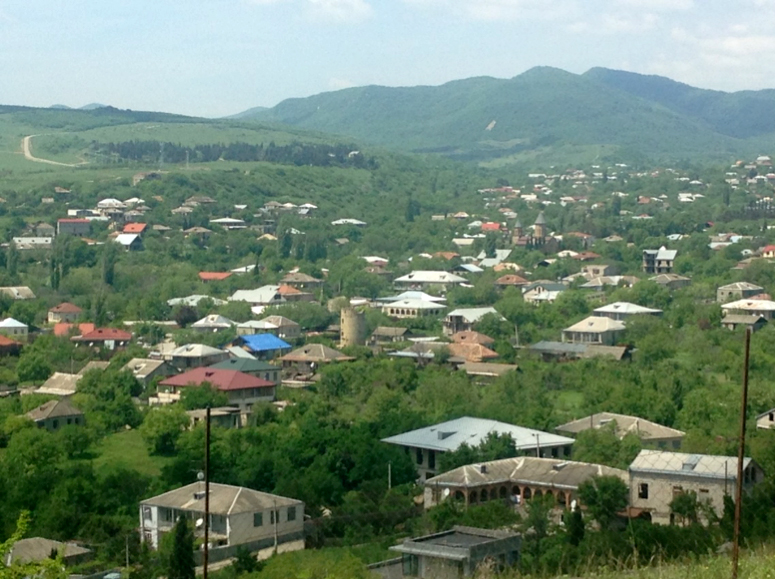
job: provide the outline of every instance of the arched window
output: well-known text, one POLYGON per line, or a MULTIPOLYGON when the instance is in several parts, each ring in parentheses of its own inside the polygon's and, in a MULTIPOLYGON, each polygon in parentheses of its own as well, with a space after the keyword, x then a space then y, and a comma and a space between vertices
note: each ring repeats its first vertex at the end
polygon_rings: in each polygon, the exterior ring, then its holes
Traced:
POLYGON ((532 492, 530 488, 529 487, 525 487, 523 494, 523 496, 524 500, 528 500, 532 498, 532 492))
POLYGON ((500 488, 500 498, 502 499, 506 499, 508 495, 508 491, 507 487, 504 486, 500 488))
POLYGON ((476 504, 477 502, 478 496, 476 491, 471 491, 469 495, 469 503, 472 504, 476 504))

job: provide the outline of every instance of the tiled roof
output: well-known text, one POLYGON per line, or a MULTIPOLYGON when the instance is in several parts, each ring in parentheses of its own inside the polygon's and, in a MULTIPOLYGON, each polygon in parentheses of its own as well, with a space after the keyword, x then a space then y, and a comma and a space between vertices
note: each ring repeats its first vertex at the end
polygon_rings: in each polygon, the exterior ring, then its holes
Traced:
POLYGON ((64 302, 60 304, 49 309, 49 312, 56 313, 82 313, 83 310, 79 307, 69 302, 64 302))
POLYGON ((217 281, 224 280, 231 276, 231 272, 199 272, 198 277, 203 281, 217 281))
POLYGON ((206 383, 212 384, 215 388, 221 391, 227 391, 271 387, 275 385, 271 382, 239 371, 210 368, 196 368, 175 376, 167 378, 159 383, 160 385, 181 387, 196 386, 206 383))
POLYGON ((128 332, 113 328, 97 328, 89 332, 73 338, 76 341, 102 341, 107 340, 128 341, 132 339, 132 334, 128 332))

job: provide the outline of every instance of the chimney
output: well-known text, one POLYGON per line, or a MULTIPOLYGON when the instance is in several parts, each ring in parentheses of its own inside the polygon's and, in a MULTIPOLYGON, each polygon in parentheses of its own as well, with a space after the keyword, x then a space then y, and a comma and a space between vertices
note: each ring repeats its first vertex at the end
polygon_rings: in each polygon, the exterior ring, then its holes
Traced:
POLYGON ((487 472, 487 468, 486 464, 481 464, 479 467, 480 473, 482 474, 486 474, 487 472))

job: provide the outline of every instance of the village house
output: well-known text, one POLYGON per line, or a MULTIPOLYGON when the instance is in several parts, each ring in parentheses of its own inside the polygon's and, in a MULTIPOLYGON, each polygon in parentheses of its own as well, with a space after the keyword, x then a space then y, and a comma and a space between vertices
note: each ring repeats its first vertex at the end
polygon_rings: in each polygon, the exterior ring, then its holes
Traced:
POLYGON ((297 302, 312 302, 317 299, 314 293, 302 291, 290 285, 282 284, 279 288, 278 292, 285 301, 290 303, 297 302))
POLYGON ((613 346, 617 340, 617 335, 625 329, 625 325, 620 321, 608 317, 596 316, 589 316, 583 320, 563 330, 562 338, 563 342, 604 345, 613 346))
POLYGON ((691 285, 691 279, 687 277, 672 273, 663 273, 649 278, 649 280, 672 291, 691 285))
POLYGON ((95 348, 102 348, 108 350, 114 350, 126 347, 132 339, 132 334, 125 331, 113 328, 97 328, 89 332, 78 336, 73 337, 70 339, 78 345, 83 345, 95 348))
POLYGON ((449 312, 443 321, 443 334, 450 336, 461 331, 468 331, 473 330, 474 325, 487 315, 493 315, 500 319, 505 319, 492 307, 481 307, 479 308, 459 308, 449 312))
MULTIPOLYGON (((239 408, 230 406, 220 407, 211 408, 210 419, 211 426, 228 429, 236 429, 240 428, 242 424, 241 415, 239 408)), ((190 420, 190 424, 191 428, 206 424, 207 416, 207 409, 197 409, 185 411, 190 420)))
POLYGON ((25 324, 19 321, 9 317, 0 321, 0 334, 10 338, 18 342, 25 343, 28 341, 29 327, 25 324))
POLYGON ((262 334, 241 335, 235 340, 235 345, 241 347, 253 355, 257 360, 270 360, 291 350, 291 345, 271 333, 266 333, 262 334))
POLYGON ((649 249, 643 250, 643 254, 642 266, 644 273, 651 274, 667 274, 672 273, 677 254, 677 250, 668 250, 664 246, 656 250, 649 249))
POLYGON ((399 277, 394 280, 394 285, 399 288, 419 290, 434 289, 441 291, 446 291, 451 288, 468 282, 466 279, 455 274, 443 271, 425 271, 421 270, 412 272, 406 275, 399 277))
POLYGON ((0 293, 9 297, 14 300, 20 300, 37 299, 34 293, 28 286, 5 286, 0 288, 0 293))
POLYGON ((721 327, 734 331, 738 328, 750 328, 753 333, 764 328, 768 322, 762 315, 750 315, 728 314, 721 319, 721 327))
POLYGON ((301 329, 299 324, 283 316, 269 316, 259 320, 251 320, 237 325, 237 335, 245 335, 263 333, 269 333, 283 339, 297 339, 301 334, 301 329))
POLYGON ((186 369, 212 365, 229 358, 229 353, 223 350, 202 344, 187 344, 182 346, 175 348, 162 357, 175 368, 186 369))
POLYGON ((400 577, 417 577, 421 579, 460 579, 477 576, 477 569, 488 561, 494 562, 502 570, 519 562, 522 536, 512 531, 482 529, 455 525, 452 529, 426 536, 414 538, 407 538, 399 545, 390 547, 390 550, 401 554, 402 559, 369 566, 373 572, 387 579, 394 579, 400 577))
POLYGON ((617 271, 614 266, 606 264, 592 264, 582 266, 580 272, 587 280, 597 277, 608 277, 616 275, 617 271))
POLYGON ((772 320, 775 316, 775 301, 767 300, 760 300, 742 299, 721 306, 723 316, 734 314, 752 317, 761 317, 768 321, 772 320))
POLYGON ((432 302, 419 299, 405 299, 403 300, 389 302, 382 306, 382 313, 390 317, 398 319, 417 318, 429 316, 440 316, 446 308, 446 306, 437 302, 432 302))
POLYGON ((378 326, 373 332, 368 340, 370 345, 388 345, 408 340, 409 332, 408 328, 400 327, 378 326))
POLYGON ((46 250, 51 249, 53 242, 53 237, 13 237, 12 242, 16 249, 21 250, 46 250))
POLYGON ((235 370, 249 375, 261 378, 272 383, 276 386, 280 385, 281 378, 280 374, 281 368, 265 361, 249 358, 231 358, 213 365, 209 368, 216 369, 235 370))
POLYGON ((159 382, 159 388, 158 399, 153 401, 159 404, 166 404, 175 402, 179 400, 183 389, 202 386, 208 384, 215 389, 226 394, 230 405, 238 407, 243 414, 250 413, 253 405, 260 402, 271 402, 275 400, 275 384, 257 377, 233 370, 229 370, 199 367, 164 379, 159 382))
POLYGON ((32 537, 16 541, 0 562, 8 566, 15 563, 20 564, 49 560, 54 552, 61 557, 66 566, 77 565, 89 561, 93 555, 94 551, 72 542, 63 542, 37 537, 32 537))
POLYGON ((774 408, 760 414, 756 418, 756 427, 759 429, 771 429, 775 430, 775 408, 774 408))
POLYGON ((746 282, 737 282, 718 287, 716 294, 716 301, 719 303, 727 303, 730 301, 748 299, 760 294, 764 292, 764 288, 760 286, 746 282))
POLYGON ((325 281, 313 277, 307 274, 300 272, 293 272, 285 275, 280 281, 281 284, 290 286, 297 289, 315 289, 321 286, 325 281))
POLYGON ((463 443, 473 447, 480 445, 491 434, 511 436, 518 451, 526 454, 557 458, 569 456, 574 439, 554 434, 535 430, 492 420, 469 417, 463 417, 418 429, 382 439, 383 442, 400 446, 413 455, 420 481, 424 481, 438 474, 437 459, 439 454, 457 450, 463 443))
POLYGON ((589 358, 608 357, 620 361, 630 356, 630 348, 626 346, 608 346, 597 344, 548 341, 541 341, 529 346, 529 350, 541 356, 544 361, 569 361, 589 358))
POLYGON ((122 234, 132 234, 137 235, 141 237, 147 231, 148 225, 145 223, 133 222, 125 224, 122 230, 122 234))
POLYGON ((70 235, 78 237, 89 236, 91 229, 91 225, 90 220, 83 218, 60 218, 57 222, 57 235, 70 235))
POLYGON ((68 425, 75 425, 82 426, 85 424, 84 413, 73 405, 67 397, 55 400, 51 400, 36 408, 25 414, 25 416, 34 422, 39 428, 43 428, 52 432, 68 425))
MULTIPOLYGON (((245 546, 251 553, 267 548, 284 545, 283 551, 304 549, 304 503, 298 500, 240 487, 216 483, 209 483, 209 538, 214 547, 210 552, 212 561, 233 557, 238 546, 245 546), (224 548, 224 556, 218 554, 219 548, 224 548)), ((186 518, 194 526, 197 537, 202 537, 203 527, 196 523, 205 517, 205 485, 200 481, 142 501, 139 506, 140 532, 142 540, 155 549, 159 548, 163 536, 171 531, 180 517, 186 518)))
POLYGON ((118 235, 114 238, 114 242, 119 244, 127 251, 138 251, 142 249, 142 240, 139 234, 131 234, 123 233, 118 235))
POLYGON ((631 287, 640 280, 636 276, 618 275, 612 276, 604 276, 591 278, 585 283, 579 286, 582 289, 587 289, 601 292, 605 290, 606 286, 623 287, 631 287))
POLYGON ((498 278, 494 283, 494 285, 500 288, 511 287, 521 287, 526 285, 530 282, 522 277, 518 275, 514 274, 507 274, 498 278))
POLYGON ((621 440, 628 434, 634 434, 641 440, 644 445, 665 449, 669 447, 674 450, 679 449, 685 433, 681 431, 638 417, 607 412, 601 412, 560 425, 555 428, 557 432, 567 435, 573 436, 590 429, 612 428, 615 435, 621 440))
POLYGON ((664 311, 657 309, 644 307, 639 305, 627 302, 616 302, 594 309, 593 312, 596 316, 607 317, 614 320, 625 321, 632 316, 639 315, 645 315, 660 316, 664 311))
POLYGON ((462 466, 426 480, 424 484, 424 505, 426 509, 433 507, 448 499, 458 500, 467 505, 480 504, 491 500, 508 501, 516 507, 531 499, 544 496, 553 496, 555 509, 562 511, 570 509, 578 503, 578 487, 584 482, 598 476, 616 476, 626 483, 629 479, 626 471, 606 466, 555 458, 540 458, 532 456, 515 457, 462 466))
POLYGON ((81 315, 83 311, 80 307, 68 302, 64 302, 49 309, 47 317, 47 322, 51 324, 66 322, 75 322, 81 315))
POLYGON ((211 314, 191 324, 190 328, 195 331, 207 333, 215 333, 228 330, 235 326, 237 323, 219 314, 211 314))
POLYGON ((282 364, 283 369, 296 374, 309 375, 313 374, 320 365, 336 362, 351 361, 355 358, 346 355, 334 349, 322 344, 308 344, 279 358, 279 360, 282 364))
POLYGON ((244 301, 251 305, 251 307, 263 307, 281 304, 285 302, 284 298, 279 294, 279 285, 267 285, 253 290, 237 290, 227 299, 230 301, 244 301))
POLYGON ((133 358, 122 367, 122 371, 130 371, 137 380, 146 388, 157 378, 164 378, 173 375, 177 373, 176 369, 163 360, 143 358, 133 358))
MULTIPOLYGON (((712 508, 719 517, 724 513, 723 496, 735 497, 737 480, 737 457, 731 457, 680 453, 656 450, 642 450, 629 466, 630 482, 630 505, 632 510, 649 517, 652 522, 658 524, 673 524, 682 520, 671 511, 670 504, 674 498, 684 493, 694 493, 699 503, 712 508)), ((750 492, 754 485, 764 481, 764 474, 760 467, 750 458, 744 458, 743 482, 743 492, 750 492)), ((700 513, 701 521, 705 517, 700 513)))
POLYGON ((66 397, 75 394, 77 390, 77 382, 83 377, 77 374, 54 372, 43 384, 34 391, 35 393, 56 396, 66 397))

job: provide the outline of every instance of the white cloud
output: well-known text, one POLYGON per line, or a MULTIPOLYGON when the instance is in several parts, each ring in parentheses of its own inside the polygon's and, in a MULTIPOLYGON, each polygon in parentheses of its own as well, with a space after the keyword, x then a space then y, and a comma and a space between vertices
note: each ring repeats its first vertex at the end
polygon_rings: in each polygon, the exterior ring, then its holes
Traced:
POLYGON ((364 0, 306 0, 309 9, 308 14, 311 18, 337 22, 359 22, 367 19, 372 15, 373 11, 371 5, 364 0))
POLYGON ((695 7, 694 0, 614 0, 614 4, 622 7, 634 9, 643 10, 650 12, 675 11, 689 10, 695 7))
POLYGON ((462 18, 493 22, 525 20, 554 20, 563 21, 573 17, 578 11, 578 0, 403 0, 405 4, 417 7, 425 8, 438 7, 458 17, 462 18))

